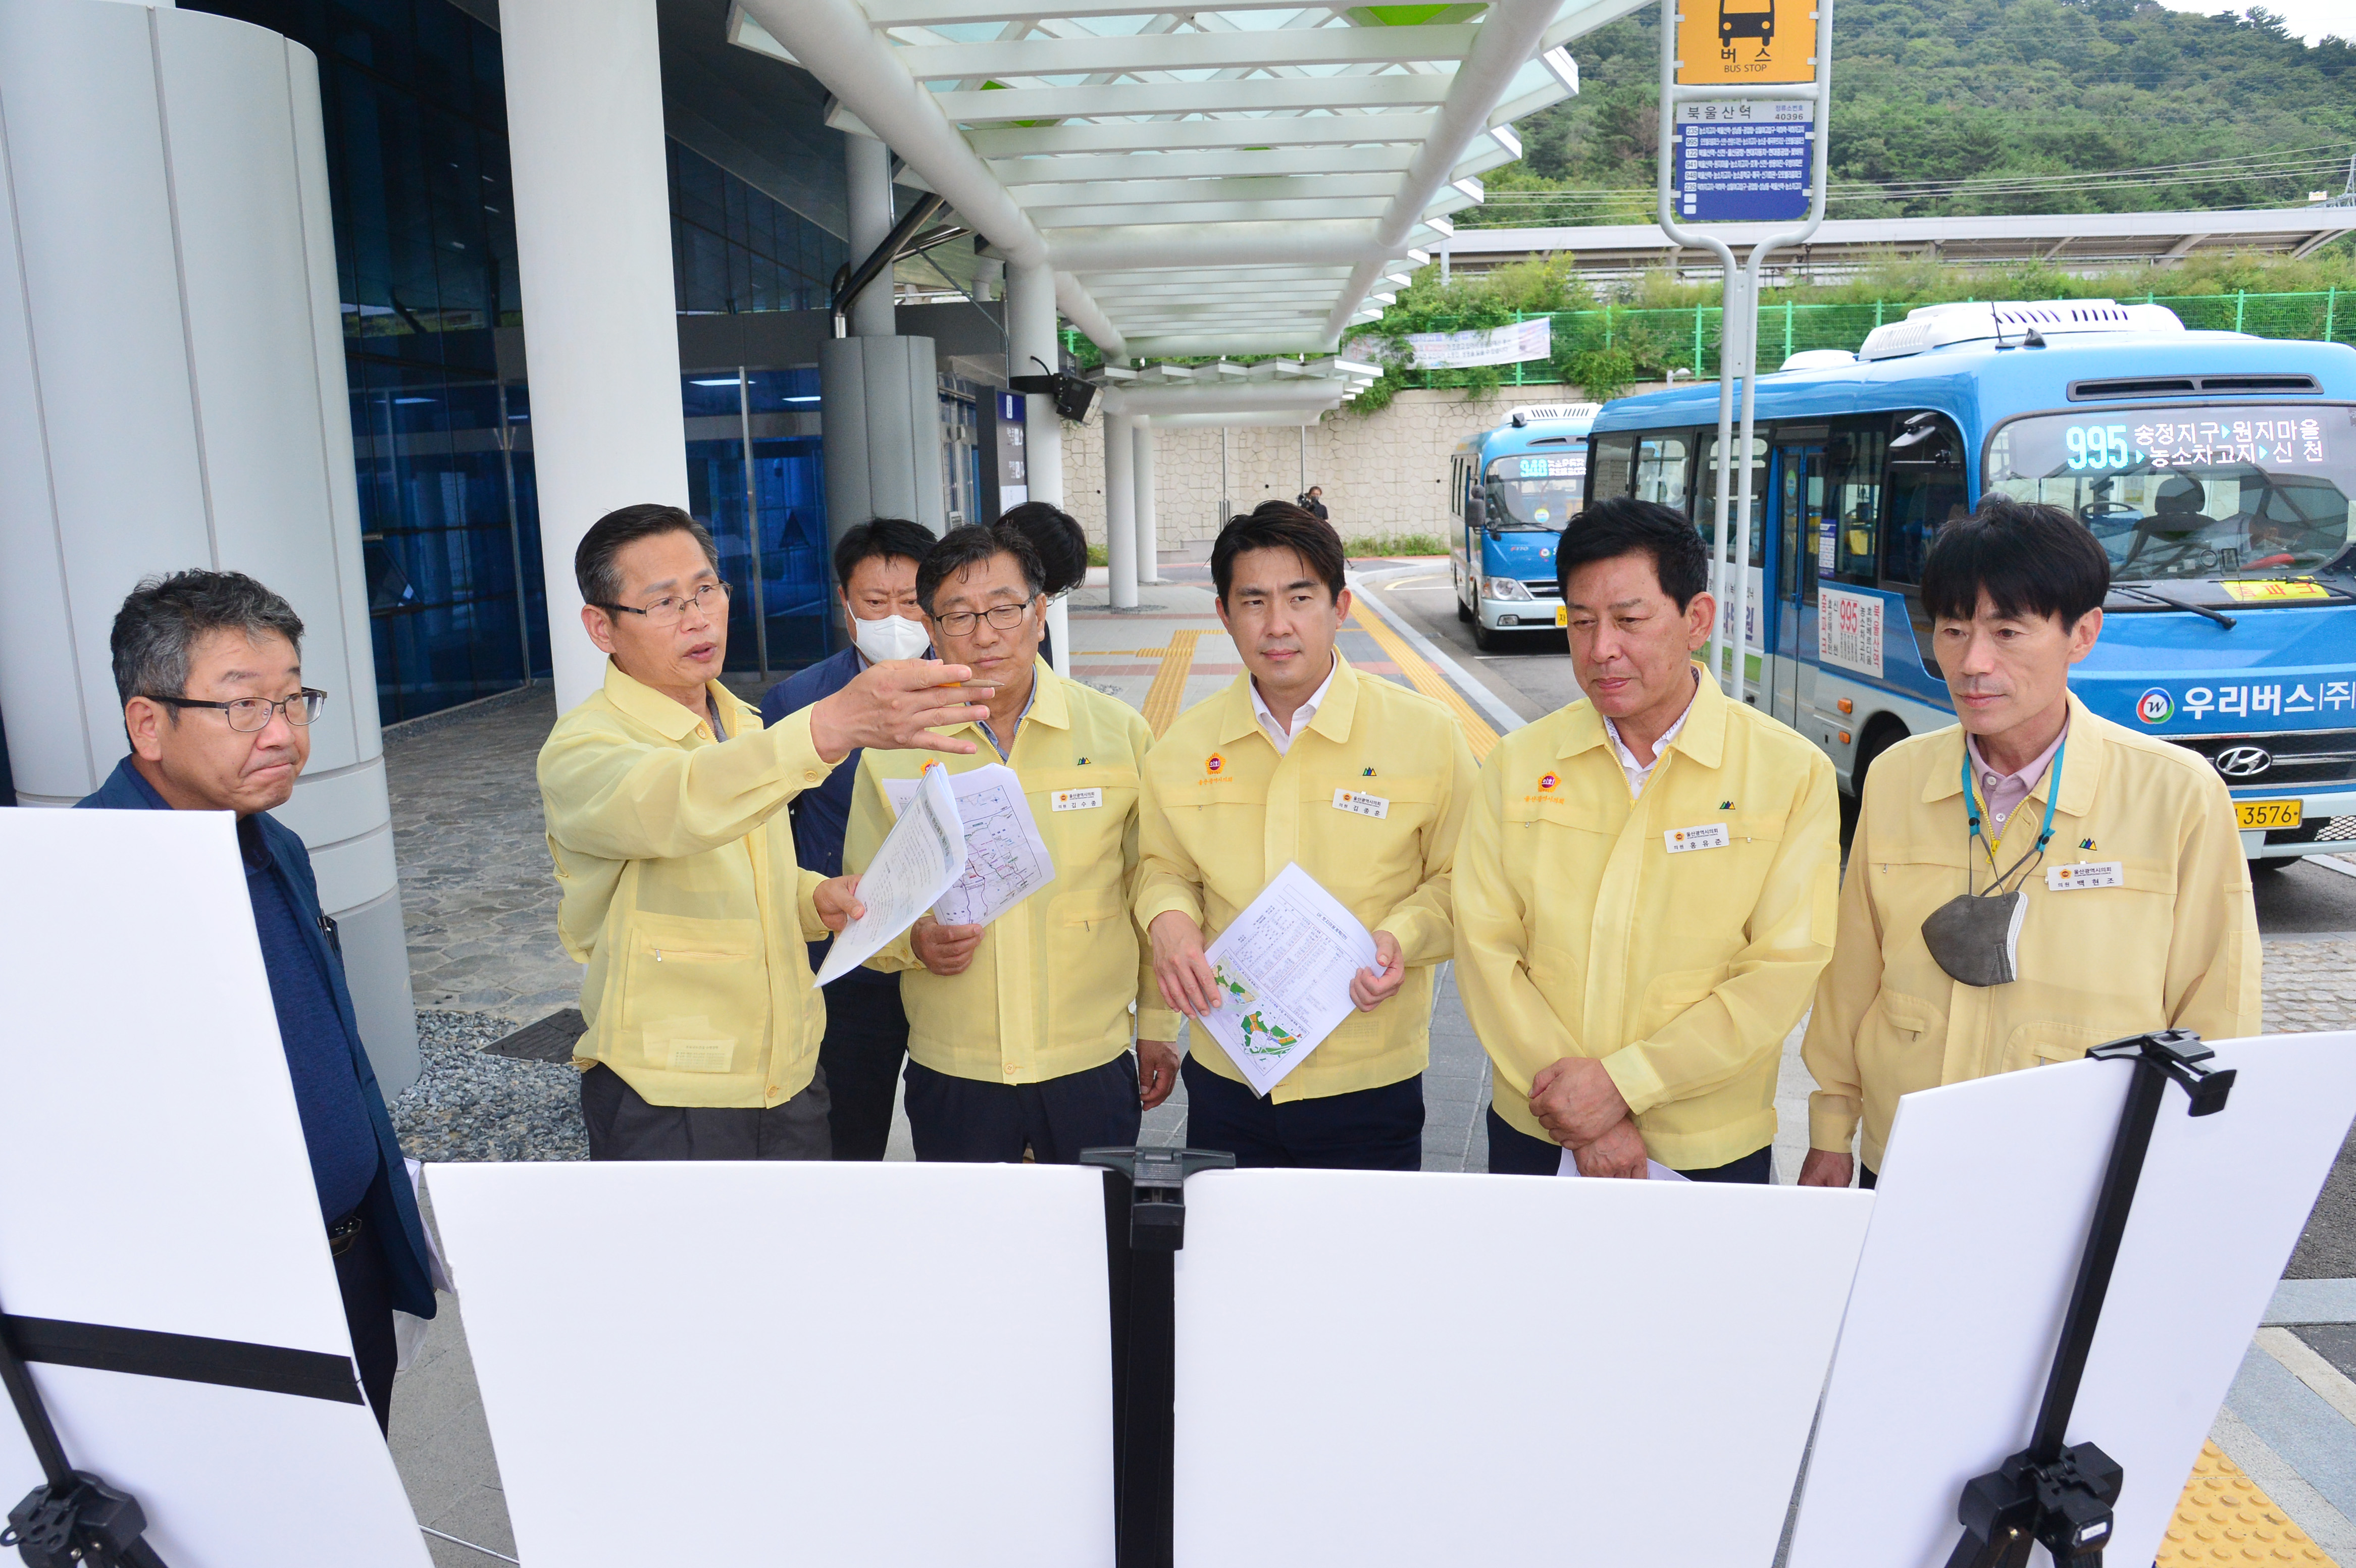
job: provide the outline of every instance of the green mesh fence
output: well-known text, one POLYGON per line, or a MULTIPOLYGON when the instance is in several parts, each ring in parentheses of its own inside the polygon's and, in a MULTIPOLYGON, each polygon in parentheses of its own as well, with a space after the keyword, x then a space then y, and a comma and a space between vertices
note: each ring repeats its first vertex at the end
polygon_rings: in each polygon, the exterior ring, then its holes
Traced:
MULTIPOLYGON (((1554 357, 1494 368, 1494 374, 1506 385, 1560 384, 1563 364, 1588 349, 1622 349, 1634 358, 1643 379, 1656 379, 1672 368, 1706 379, 1719 375, 1723 312, 1717 306, 1644 309, 1615 307, 1552 313, 1554 357)), ((2265 337, 2356 343, 2356 290, 2346 300, 2335 290, 2310 293, 2147 295, 2134 303, 2153 303, 2170 308, 2190 329, 2240 331, 2265 337)), ((1759 357, 1762 367, 1778 366, 1792 354, 1811 349, 1857 350, 1875 326, 1904 318, 1922 301, 1828 304, 1771 303, 1761 305, 1759 357)), ((1460 370, 1409 370, 1403 377, 1408 386, 1439 387, 1463 385, 1477 373, 1460 370)), ((1439 320, 1424 330, 1451 331, 1454 325, 1439 320)))

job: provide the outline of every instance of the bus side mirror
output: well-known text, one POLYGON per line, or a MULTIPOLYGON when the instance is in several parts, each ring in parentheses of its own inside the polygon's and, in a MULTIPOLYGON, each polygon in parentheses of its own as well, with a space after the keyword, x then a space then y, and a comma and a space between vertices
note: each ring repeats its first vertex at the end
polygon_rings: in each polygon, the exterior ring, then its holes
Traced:
POLYGON ((1487 526, 1485 498, 1476 487, 1468 496, 1465 506, 1465 516, 1468 526, 1486 529, 1487 526))

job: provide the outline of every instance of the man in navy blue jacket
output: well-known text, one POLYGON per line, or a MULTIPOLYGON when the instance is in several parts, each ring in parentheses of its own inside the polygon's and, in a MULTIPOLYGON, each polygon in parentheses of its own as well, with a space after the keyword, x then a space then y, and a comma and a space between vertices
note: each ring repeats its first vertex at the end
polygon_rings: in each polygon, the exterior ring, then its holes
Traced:
POLYGON ((267 815, 288 799, 309 754, 309 728, 327 695, 302 686, 299 653, 303 624, 284 599, 241 573, 191 571, 143 581, 125 600, 112 627, 112 665, 133 753, 80 807, 235 812, 255 924, 363 1388, 381 1427, 386 1426, 397 1355, 391 1314, 396 1309, 430 1318, 436 1311, 426 1241, 396 1136, 359 1034, 334 923, 322 912, 308 854, 299 837, 267 815))
MULTIPOLYGON (((787 678, 766 692, 760 708, 765 727, 835 693, 873 662, 929 656, 929 640, 915 597, 917 562, 936 540, 930 530, 906 519, 879 518, 854 526, 837 542, 833 561, 846 631, 854 645, 787 678)), ((819 1061, 830 1094, 830 1125, 834 1159, 880 1160, 884 1157, 908 1029, 897 976, 857 967, 826 987, 827 1019, 819 1061)), ((841 875, 844 837, 860 753, 854 750, 816 787, 798 795, 789 806, 798 863, 828 878, 841 875)), ((813 971, 822 963, 831 939, 809 948, 813 971)))

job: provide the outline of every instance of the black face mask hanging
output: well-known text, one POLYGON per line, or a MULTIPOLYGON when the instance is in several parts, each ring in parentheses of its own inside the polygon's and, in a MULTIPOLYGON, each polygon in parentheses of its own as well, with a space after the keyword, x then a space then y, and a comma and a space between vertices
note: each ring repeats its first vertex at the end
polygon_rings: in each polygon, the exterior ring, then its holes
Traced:
POLYGON ((2009 869, 1997 873, 1988 891, 1970 891, 1974 873, 1969 849, 1976 843, 1987 853, 1992 871, 1996 870, 1995 850, 1983 833, 1981 809, 1973 790, 1968 747, 1963 765, 1963 785, 1968 811, 1970 837, 1966 850, 1966 892, 1942 904, 1920 927, 1929 953, 1945 974, 1961 984, 1985 987, 2011 983, 2018 976, 2018 944, 2027 909, 2023 884, 2050 843, 2067 742, 2057 752, 2047 782, 2047 801, 2040 832, 2033 847, 2009 869))

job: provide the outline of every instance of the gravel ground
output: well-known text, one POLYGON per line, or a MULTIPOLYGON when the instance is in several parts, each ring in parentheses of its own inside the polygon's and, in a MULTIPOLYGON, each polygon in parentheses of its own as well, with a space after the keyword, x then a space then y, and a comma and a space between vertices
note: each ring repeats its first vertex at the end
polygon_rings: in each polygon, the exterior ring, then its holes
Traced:
POLYGON ((514 1022, 489 1012, 421 1009, 417 1014, 423 1073, 389 1109, 406 1154, 422 1161, 585 1160, 588 1149, 579 1105, 578 1073, 567 1063, 543 1063, 488 1054, 482 1048, 513 1031, 514 1022))

